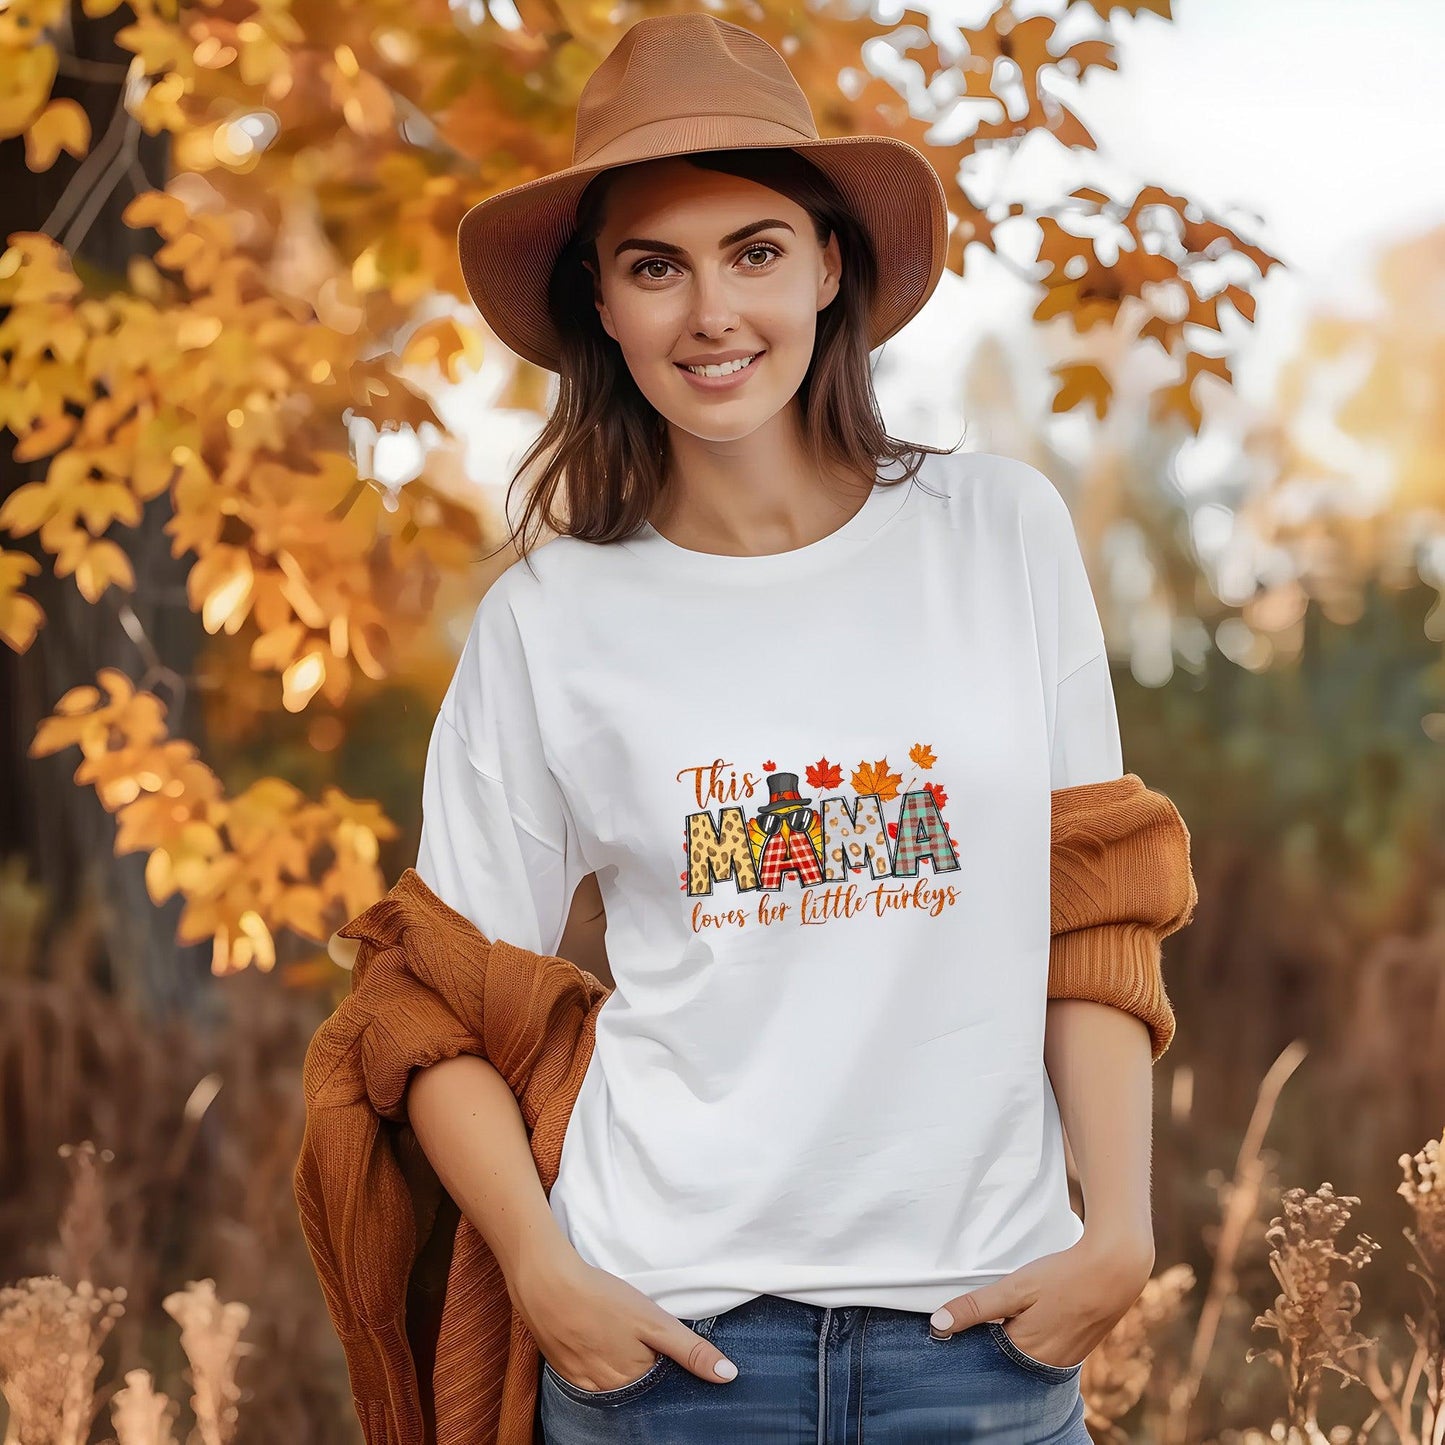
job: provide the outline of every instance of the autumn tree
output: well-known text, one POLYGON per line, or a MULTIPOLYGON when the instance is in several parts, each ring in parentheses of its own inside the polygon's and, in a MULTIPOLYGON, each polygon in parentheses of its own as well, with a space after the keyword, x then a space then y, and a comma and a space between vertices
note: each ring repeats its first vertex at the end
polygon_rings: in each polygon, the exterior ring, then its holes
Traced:
MULTIPOLYGON (((398 826, 377 803, 329 784, 310 794, 278 774, 232 779, 210 767, 194 694, 224 695, 229 729, 279 712, 306 720, 316 746, 340 747, 357 700, 417 677, 417 658, 441 656, 438 596, 475 599, 500 529, 462 473, 458 440, 439 422, 435 397, 495 348, 511 366, 503 405, 545 409, 547 374, 507 354, 465 299, 453 239, 464 210, 493 192, 569 164, 576 99, 593 69, 635 19, 688 6, 540 4, 285 0, 16 1, 0 19, 6 173, 27 214, 12 213, 0 269, 0 378, 13 459, 0 512, 0 634, 13 654, 7 673, 36 707, 6 759, 8 797, 30 796, 25 842, 95 831, 73 808, 44 806, 29 782, 50 759, 84 792, 115 818, 102 846, 135 863, 150 901, 176 905, 178 941, 207 947, 213 972, 274 965, 282 934, 302 953, 384 889, 383 850, 398 826), (416 438, 422 464, 404 486, 375 476, 356 438, 393 432, 416 438), (167 580, 184 599, 184 626, 157 604, 167 580)), ((1221 327, 1225 307, 1252 319, 1251 283, 1276 260, 1183 197, 1152 184, 1120 197, 1083 185, 1045 207, 978 190, 985 163, 1030 143, 1093 152, 1096 141, 1059 94, 1094 67, 1117 68, 1115 24, 1170 17, 1168 0, 1062 0, 1057 14, 1019 18, 1001 4, 979 28, 950 33, 913 10, 889 24, 837 8, 760 4, 716 12, 761 34, 784 55, 810 97, 821 136, 875 131, 907 139, 934 161, 955 218, 946 264, 958 274, 1008 228, 1031 226, 1037 249, 1035 321, 1065 327, 1075 345, 1055 371, 1054 409, 1109 413, 1111 360, 1138 346, 1162 349, 1176 373, 1151 401, 1154 419, 1188 433, 1200 425, 1200 375, 1230 380, 1221 327), (1208 282, 1228 255, 1251 281, 1208 282), (959 138, 929 141, 938 120, 959 138)))

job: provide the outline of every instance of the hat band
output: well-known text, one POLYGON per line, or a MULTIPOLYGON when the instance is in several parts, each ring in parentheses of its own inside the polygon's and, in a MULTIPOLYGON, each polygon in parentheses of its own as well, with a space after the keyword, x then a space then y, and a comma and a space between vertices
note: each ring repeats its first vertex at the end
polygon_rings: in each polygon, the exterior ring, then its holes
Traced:
POLYGON ((817 141, 818 135, 779 122, 728 114, 683 116, 651 121, 629 128, 594 151, 574 155, 574 166, 620 164, 689 151, 787 146, 802 141, 817 141))

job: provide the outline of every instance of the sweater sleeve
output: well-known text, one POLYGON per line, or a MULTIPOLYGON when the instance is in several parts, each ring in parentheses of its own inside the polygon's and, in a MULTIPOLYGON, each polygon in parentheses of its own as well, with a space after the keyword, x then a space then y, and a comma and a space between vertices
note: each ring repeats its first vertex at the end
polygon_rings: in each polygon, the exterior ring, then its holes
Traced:
POLYGON ((474 924, 491 941, 503 940, 531 952, 554 955, 563 933, 575 888, 587 871, 572 814, 545 756, 525 647, 505 594, 495 582, 478 607, 454 676, 433 727, 424 774, 421 836, 415 870, 434 894, 474 924))
POLYGON ((1120 778, 1054 791, 1052 801, 1050 998, 1078 998, 1109 1004, 1142 1019, 1150 1033, 1152 1061, 1157 1062, 1174 1037, 1175 1019, 1162 974, 1162 940, 1190 923, 1199 896, 1191 868, 1189 832, 1172 801, 1131 773, 1120 778))

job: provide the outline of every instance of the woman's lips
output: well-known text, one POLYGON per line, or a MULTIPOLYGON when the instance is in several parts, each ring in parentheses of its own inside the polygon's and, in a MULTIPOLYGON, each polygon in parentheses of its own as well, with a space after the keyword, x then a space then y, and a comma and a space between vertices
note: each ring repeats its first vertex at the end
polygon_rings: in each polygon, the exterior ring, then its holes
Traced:
POLYGON ((687 381, 700 390, 707 392, 728 391, 740 385, 758 368, 767 351, 761 351, 755 355, 752 361, 742 369, 721 377, 710 377, 697 374, 680 365, 676 367, 687 381))

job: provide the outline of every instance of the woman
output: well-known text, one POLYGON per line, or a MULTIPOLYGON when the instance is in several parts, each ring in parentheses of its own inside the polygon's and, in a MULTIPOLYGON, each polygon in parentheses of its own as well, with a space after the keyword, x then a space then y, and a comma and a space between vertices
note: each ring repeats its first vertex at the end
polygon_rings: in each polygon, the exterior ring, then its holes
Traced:
POLYGON ((418 875, 489 938, 558 953, 578 885, 596 877, 613 980, 549 1199, 541 1190, 511 1093, 485 1061, 463 1056, 421 1071, 407 1096, 411 1124, 448 1191, 488 1239, 544 1359, 540 1412, 548 1442, 854 1441, 983 1441, 1084 1443, 1081 1361, 1137 1298, 1153 1266, 1148 1190, 1151 1059, 1164 1047, 1158 1022, 1079 997, 1048 999, 1050 790, 1121 776, 1120 744, 1102 632, 1066 506, 1047 478, 1022 462, 898 444, 880 426, 867 355, 922 308, 943 270, 947 215, 939 179, 917 150, 881 136, 819 140, 806 102, 777 52, 746 29, 694 13, 639 21, 591 78, 579 108, 575 165, 487 200, 464 218, 458 242, 470 294, 503 341, 561 376, 556 408, 524 464, 544 459, 519 530, 545 515, 559 537, 505 570, 480 603, 430 741, 418 875), (1089 1225, 1069 1208, 1062 1122, 1078 1163, 1089 1225))

